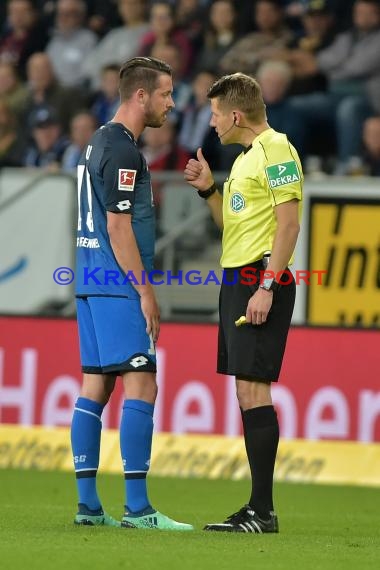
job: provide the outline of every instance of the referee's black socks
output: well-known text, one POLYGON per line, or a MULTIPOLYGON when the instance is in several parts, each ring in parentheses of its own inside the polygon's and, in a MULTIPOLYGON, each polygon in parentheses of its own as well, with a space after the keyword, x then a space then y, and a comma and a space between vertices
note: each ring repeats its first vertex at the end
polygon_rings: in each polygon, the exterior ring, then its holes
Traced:
POLYGON ((276 411, 272 405, 268 405, 242 411, 242 417, 246 450, 251 472, 252 482, 252 490, 249 504, 252 508, 261 518, 266 519, 269 517, 269 512, 273 510, 273 474, 279 439, 279 426, 276 411))

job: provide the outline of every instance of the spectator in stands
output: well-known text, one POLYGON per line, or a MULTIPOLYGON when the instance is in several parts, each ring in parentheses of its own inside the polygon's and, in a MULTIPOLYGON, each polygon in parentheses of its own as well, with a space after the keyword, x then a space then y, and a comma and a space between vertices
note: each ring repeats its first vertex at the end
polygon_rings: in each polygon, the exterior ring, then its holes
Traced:
POLYGON ((216 78, 210 71, 201 71, 195 77, 192 82, 192 87, 193 97, 184 114, 182 126, 179 133, 178 140, 179 145, 182 150, 188 153, 188 158, 195 157, 198 148, 202 147, 205 156, 208 156, 208 161, 214 164, 218 164, 218 156, 219 145, 215 145, 215 140, 213 135, 214 129, 210 128, 211 111, 210 102, 207 96, 208 91, 213 84, 216 78))
POLYGON ((93 50, 97 42, 97 36, 91 31, 84 27, 84 23, 86 15, 86 3, 82 0, 58 0, 53 36, 46 47, 46 51, 51 61, 55 75, 59 82, 64 86, 81 86, 84 84, 85 76, 83 69, 83 61, 93 50))
POLYGON ((24 77, 26 63, 28 59, 33 53, 44 50, 48 40, 48 36, 44 27, 40 21, 32 0, 9 0, 7 7, 7 28, 0 38, 0 61, 11 63, 16 65, 21 76, 24 77))
POLYGON ((302 61, 304 52, 316 55, 331 44, 334 38, 334 17, 328 8, 328 4, 327 0, 310 0, 302 16, 303 32, 288 49, 282 50, 273 50, 270 56, 274 59, 281 59, 286 61, 292 66, 294 75, 291 88, 291 94, 297 94, 310 93, 316 91, 325 91, 327 87, 326 75, 317 69, 314 74, 305 76, 302 71, 302 67, 298 69, 298 60, 302 61))
POLYGON ((183 30, 189 39, 196 55, 198 53, 203 43, 203 34, 204 24, 206 16, 206 12, 204 4, 201 0, 179 0, 176 4, 176 23, 179 29, 183 30))
POLYGON ((49 24, 49 26, 53 24, 54 20, 54 14, 56 9, 56 5, 59 0, 34 0, 34 4, 38 11, 42 16, 49 24))
POLYGON ((314 128, 335 125, 338 151, 338 162, 335 170, 335 174, 350 174, 350 165, 361 153, 362 130, 365 119, 371 114, 380 110, 380 6, 378 0, 356 0, 353 13, 354 27, 349 31, 339 34, 331 45, 315 55, 303 51, 297 62, 299 72, 307 76, 320 71, 326 74, 328 81, 328 93, 314 93, 293 98, 292 104, 300 110, 311 132, 314 128))
POLYGON ((334 14, 335 20, 335 26, 337 31, 341 32, 351 28, 352 26, 352 9, 354 4, 356 0, 327 0, 327 7, 332 14, 334 14))
MULTIPOLYGON (((327 80, 325 74, 318 70, 313 74, 305 76, 298 66, 299 59, 303 60, 303 52, 316 54, 330 45, 334 37, 334 19, 327 7, 327 0, 310 0, 303 9, 301 19, 303 26, 303 33, 296 37, 290 48, 279 50, 275 49, 271 51, 271 57, 288 63, 292 67, 293 75, 292 83, 289 87, 287 95, 297 95, 327 91, 327 80)), ((295 143, 300 153, 304 167, 308 174, 323 175, 323 159, 329 159, 336 151, 335 131, 333 125, 327 125, 322 122, 312 128, 312 136, 302 137, 303 141, 296 137, 298 142, 295 143)), ((300 116, 300 110, 286 102, 290 115, 300 116)), ((301 119, 301 124, 295 127, 296 131, 304 130, 304 121, 301 119)), ((281 130, 280 124, 276 127, 281 130)))
POLYGON ((293 27, 297 27, 297 24, 304 12, 305 6, 308 2, 304 2, 303 0, 287 0, 283 2, 285 15, 287 20, 296 25, 293 27))
POLYGON ((209 21, 204 33, 204 46, 197 60, 197 70, 201 70, 208 69, 217 75, 220 71, 219 62, 237 40, 238 38, 236 23, 236 9, 233 0, 215 0, 210 8, 209 15, 209 21))
POLYGON ((64 132, 68 132, 70 120, 83 106, 83 97, 81 93, 72 88, 65 88, 60 85, 55 78, 50 60, 46 53, 36 53, 29 59, 27 67, 27 75, 29 91, 26 108, 26 120, 39 106, 48 106, 53 109, 58 117, 61 126, 64 132))
POLYGON ((64 152, 62 159, 62 170, 66 172, 75 172, 81 155, 98 126, 96 117, 90 112, 85 111, 79 113, 73 117, 70 127, 70 143, 64 152))
POLYGON ((150 27, 146 18, 146 0, 118 0, 118 7, 119 13, 123 22, 122 26, 112 30, 102 39, 93 51, 89 54, 84 62, 83 67, 87 76, 91 82, 92 88, 98 88, 100 83, 101 71, 104 66, 110 64, 121 64, 135 55, 138 51, 141 39, 150 27))
POLYGON ((278 49, 289 46, 294 39, 294 35, 286 25, 284 14, 279 0, 257 0, 254 5, 255 22, 257 30, 246 35, 235 43, 222 58, 220 62, 220 68, 223 73, 233 73, 237 71, 254 75, 260 63, 266 58, 271 56, 270 52, 275 48, 278 49))
MULTIPOLYGON (((336 27, 339 31, 343 31, 349 28, 352 23, 351 12, 352 14, 352 6, 355 0, 327 0, 327 6, 329 10, 336 17, 336 27)), ((292 29, 299 31, 302 17, 311 0, 278 0, 283 10, 287 21, 290 25, 292 29)), ((252 20, 252 5, 255 0, 238 0, 238 28, 240 33, 246 33, 252 30, 254 23, 252 20)))
POLYGON ((118 27, 122 24, 117 8, 118 0, 86 0, 88 7, 88 12, 89 16, 88 23, 88 27, 100 37, 102 37, 111 30, 118 27))
POLYGON ((193 57, 193 49, 190 41, 184 31, 177 28, 175 20, 175 8, 171 3, 160 0, 151 5, 149 17, 150 29, 142 37, 139 49, 139 55, 144 56, 151 56, 154 45, 163 45, 169 43, 175 44, 179 48, 181 55, 181 74, 185 76, 190 72, 190 67, 193 57))
POLYGON ((364 154, 365 163, 367 167, 368 174, 372 176, 380 176, 380 116, 378 116, 369 118, 365 121, 363 130, 364 154))
MULTIPOLYGON (((236 3, 238 9, 237 12, 238 30, 240 35, 244 35, 251 32, 255 27, 254 12, 253 10, 256 0, 238 0, 236 3)), ((287 21, 297 20, 303 12, 304 6, 307 0, 278 0, 278 4, 281 8, 287 21)))
MULTIPOLYGON (((104 35, 108 30, 120 25, 120 21, 117 12, 117 4, 118 0, 84 0, 86 5, 88 17, 87 22, 87 26, 100 37, 104 35)), ((50 29, 54 24, 54 18, 58 1, 59 0, 35 0, 37 8, 50 29)))
POLYGON ((52 109, 45 107, 41 107, 34 112, 31 118, 31 124, 33 143, 28 147, 25 158, 24 165, 28 167, 36 167, 43 168, 51 172, 59 170, 64 152, 69 143, 68 139, 62 135, 60 125, 57 116, 52 109))
POLYGON ((296 46, 300 49, 309 52, 315 53, 327 47, 331 44, 334 34, 334 14, 328 9, 328 0, 311 0, 309 1, 302 17, 303 33, 297 41, 296 46))
POLYGON ((261 87, 266 109, 269 126, 279 132, 285 133, 292 144, 296 146, 301 159, 303 158, 307 133, 300 113, 290 105, 287 97, 293 76, 291 68, 286 62, 269 60, 260 65, 256 77, 261 87))
POLYGON ((110 64, 103 68, 101 74, 101 82, 100 89, 97 93, 91 107, 91 111, 95 116, 99 125, 102 125, 110 121, 115 114, 116 110, 120 103, 119 86, 119 73, 120 69, 119 65, 114 65, 110 64))
POLYGON ((178 46, 172 42, 167 44, 156 44, 152 49, 151 56, 162 60, 169 64, 172 69, 173 92, 172 97, 175 104, 175 108, 171 112, 167 119, 175 124, 178 131, 182 123, 183 114, 189 103, 192 93, 192 89, 188 82, 184 81, 183 79, 181 59, 181 52, 178 46))
MULTIPOLYGON (((179 147, 176 140, 176 132, 174 124, 168 120, 159 128, 146 128, 142 137, 142 146, 141 150, 145 158, 150 171, 178 170, 182 172, 186 165, 188 158, 188 153, 179 147)), ((159 210, 161 200, 160 191, 163 183, 152 178, 152 188, 155 206, 159 210)))
POLYGON ((27 89, 20 81, 14 65, 10 63, 0 63, 0 97, 4 99, 18 116, 24 111, 26 105, 27 93, 27 89))
POLYGON ((192 88, 193 96, 191 101, 184 114, 183 124, 179 136, 179 145, 191 155, 195 155, 197 149, 202 146, 204 140, 210 129, 209 122, 211 118, 211 110, 210 103, 207 97, 208 91, 215 81, 215 77, 210 71, 201 71, 195 77, 192 83, 192 88))
POLYGON ((188 154, 178 147, 176 141, 176 133, 174 125, 170 121, 166 121, 159 129, 153 128, 147 128, 143 135, 143 145, 141 150, 146 160, 150 170, 160 171, 165 170, 183 170, 188 160, 188 154))
POLYGON ((302 31, 304 22, 304 14, 309 11, 310 7, 318 9, 321 7, 326 7, 330 14, 334 14, 340 20, 337 23, 340 31, 350 25, 352 4, 354 0, 282 0, 286 19, 290 26, 295 31, 297 36, 302 31))
POLYGON ((0 168, 9 167, 22 166, 23 162, 24 150, 21 137, 19 135, 17 128, 17 121, 16 116, 6 99, 0 98, 0 168))

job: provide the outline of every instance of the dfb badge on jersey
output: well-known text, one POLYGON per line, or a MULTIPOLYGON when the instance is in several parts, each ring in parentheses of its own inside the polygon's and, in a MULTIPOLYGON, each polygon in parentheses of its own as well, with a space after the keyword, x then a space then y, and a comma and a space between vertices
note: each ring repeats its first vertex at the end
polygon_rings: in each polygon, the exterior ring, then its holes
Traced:
POLYGON ((118 174, 118 191, 127 191, 131 192, 134 190, 136 175, 137 170, 125 169, 119 169, 118 174))

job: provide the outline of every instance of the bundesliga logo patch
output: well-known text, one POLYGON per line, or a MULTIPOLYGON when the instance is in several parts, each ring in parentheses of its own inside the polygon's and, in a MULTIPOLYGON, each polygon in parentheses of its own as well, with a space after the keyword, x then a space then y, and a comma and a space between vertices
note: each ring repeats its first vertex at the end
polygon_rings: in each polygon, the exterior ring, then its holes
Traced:
POLYGON ((267 177, 269 184, 272 189, 281 186, 295 182, 300 182, 300 173, 296 161, 289 161, 284 163, 269 166, 265 169, 267 177))
POLYGON ((119 169, 118 174, 118 190, 123 191, 132 191, 134 190, 136 175, 136 170, 123 169, 119 169))

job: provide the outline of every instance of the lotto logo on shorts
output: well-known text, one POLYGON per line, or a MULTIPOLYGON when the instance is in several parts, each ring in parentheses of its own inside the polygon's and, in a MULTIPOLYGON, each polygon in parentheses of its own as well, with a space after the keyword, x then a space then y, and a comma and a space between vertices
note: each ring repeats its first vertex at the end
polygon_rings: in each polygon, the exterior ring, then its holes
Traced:
POLYGON ((295 182, 300 182, 300 173, 296 161, 289 161, 287 162, 273 165, 269 166, 265 169, 268 181, 271 188, 275 188, 295 182))
POLYGON ((121 191, 132 191, 134 190, 136 175, 136 170, 123 169, 119 169, 118 173, 118 189, 121 191))

